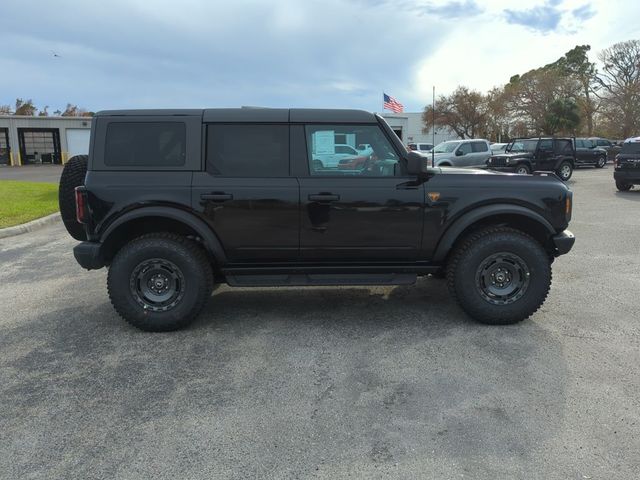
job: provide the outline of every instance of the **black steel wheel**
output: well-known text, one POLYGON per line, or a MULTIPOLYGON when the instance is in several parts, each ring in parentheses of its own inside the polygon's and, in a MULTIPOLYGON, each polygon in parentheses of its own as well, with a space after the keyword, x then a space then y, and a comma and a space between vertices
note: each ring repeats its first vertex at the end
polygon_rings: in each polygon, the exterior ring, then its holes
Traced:
POLYGON ((451 294, 469 316, 480 322, 488 324, 507 324, 516 323, 529 317, 544 303, 551 284, 551 262, 548 254, 539 242, 524 232, 506 227, 489 227, 473 233, 464 238, 453 251, 447 266, 447 284, 451 294))
POLYGON ((170 233, 153 233, 136 238, 125 245, 115 256, 109 269, 107 281, 109 296, 116 311, 129 323, 145 331, 168 331, 185 327, 195 319, 212 293, 213 277, 210 261, 203 249, 195 242, 182 236, 170 233))

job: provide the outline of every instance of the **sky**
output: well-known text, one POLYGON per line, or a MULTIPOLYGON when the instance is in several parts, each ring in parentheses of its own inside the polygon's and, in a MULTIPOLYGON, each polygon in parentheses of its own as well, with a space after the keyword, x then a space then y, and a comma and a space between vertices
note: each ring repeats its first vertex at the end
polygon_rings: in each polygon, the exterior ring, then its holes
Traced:
POLYGON ((111 0, 107 2, 52 0, 46 1, 2 0, 0 36, 0 104, 14 104, 16 98, 32 99, 37 107, 48 105, 51 112, 72 102, 91 111, 125 108, 193 108, 254 106, 328 108, 356 108, 381 112, 383 91, 404 104, 406 111, 421 111, 431 100, 434 85, 438 95, 452 92, 459 84, 483 91, 506 83, 511 76, 553 62, 576 45, 591 44, 593 61, 598 51, 620 41, 640 38, 640 0, 545 0, 541 1, 477 0, 414 1, 410 0, 224 0, 111 0))

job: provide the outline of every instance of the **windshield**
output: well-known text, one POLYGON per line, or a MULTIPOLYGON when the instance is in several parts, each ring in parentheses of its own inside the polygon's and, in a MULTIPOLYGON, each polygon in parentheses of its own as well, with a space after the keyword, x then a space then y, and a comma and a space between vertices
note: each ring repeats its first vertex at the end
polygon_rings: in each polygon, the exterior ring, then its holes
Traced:
POLYGON ((538 143, 538 139, 532 139, 530 140, 517 140, 513 142, 507 147, 506 151, 511 152, 535 152, 538 143))
POLYGON ((460 142, 445 142, 438 144, 433 150, 434 153, 449 153, 453 152, 460 142))

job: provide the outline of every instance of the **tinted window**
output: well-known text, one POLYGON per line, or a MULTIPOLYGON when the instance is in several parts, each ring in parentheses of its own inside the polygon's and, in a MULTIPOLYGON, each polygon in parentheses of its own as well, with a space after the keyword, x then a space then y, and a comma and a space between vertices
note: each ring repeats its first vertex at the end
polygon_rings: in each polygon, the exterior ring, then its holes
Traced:
POLYGON ((467 154, 471 153, 472 150, 471 143, 465 143, 461 144, 458 150, 464 154, 467 154))
POLYGON ((487 152, 488 148, 485 142, 472 142, 472 148, 473 152, 487 152))
POLYGON ((542 150, 552 150, 553 146, 553 141, 550 139, 543 139, 545 140, 541 140, 539 144, 539 149, 542 150))
POLYGON ((604 140, 600 139, 598 140, 597 141, 597 145, 600 146, 604 146, 609 147, 611 146, 611 142, 607 141, 609 140, 604 140))
POLYGON ((394 176, 398 157, 391 144, 378 126, 374 125, 308 125, 306 129, 306 136, 310 174, 314 176, 394 176), (352 145, 365 144, 369 145, 369 149, 361 153, 354 151, 352 145), (346 139, 349 145, 337 145, 341 139, 346 139), (348 150, 349 155, 343 154, 344 150, 348 150))
POLYGON ((560 152, 564 152, 567 153, 572 152, 573 148, 572 147, 572 141, 570 140, 556 140, 556 151, 560 152))
POLYGON ((629 142, 623 144, 621 150, 620 154, 639 154, 640 152, 640 142, 629 142))
POLYGON ((207 170, 215 175, 234 177, 283 177, 289 175, 289 131, 287 125, 249 125, 245 124, 231 125, 213 124, 208 126, 207 133, 207 170))
POLYGON ((143 122, 113 122, 108 124, 106 136, 104 164, 108 166, 122 166, 157 167, 180 166, 185 165, 186 155, 186 131, 184 123, 174 122, 159 123, 143 122))

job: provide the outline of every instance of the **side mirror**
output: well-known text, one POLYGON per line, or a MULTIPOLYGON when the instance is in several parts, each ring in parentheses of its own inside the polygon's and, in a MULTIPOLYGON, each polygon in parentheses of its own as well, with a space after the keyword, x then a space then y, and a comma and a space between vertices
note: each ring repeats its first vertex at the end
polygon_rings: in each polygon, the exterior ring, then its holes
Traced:
POLYGON ((458 149, 457 151, 456 149, 455 156, 463 156, 464 154, 464 152, 462 150, 458 149))
POLYGON ((412 175, 420 176, 426 172, 424 163, 425 159, 422 155, 414 151, 412 151, 407 154, 407 174, 412 175))

